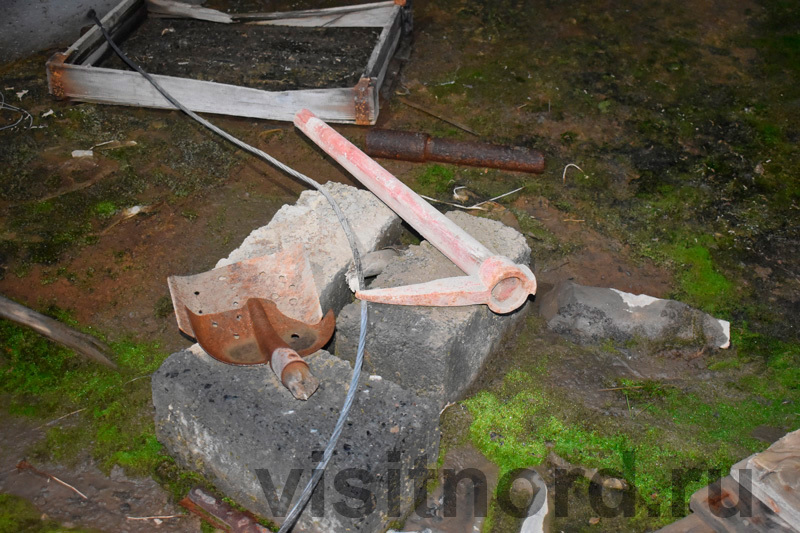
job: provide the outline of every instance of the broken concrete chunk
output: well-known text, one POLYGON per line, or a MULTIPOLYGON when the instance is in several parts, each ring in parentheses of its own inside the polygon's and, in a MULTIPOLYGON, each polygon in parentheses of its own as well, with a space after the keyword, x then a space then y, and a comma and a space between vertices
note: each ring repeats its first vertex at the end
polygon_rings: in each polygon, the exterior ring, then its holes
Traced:
POLYGON ((566 280, 540 298, 540 314, 546 319, 550 329, 566 335, 580 343, 590 343, 610 339, 621 342, 639 337, 655 341, 696 341, 710 348, 728 348, 730 344, 730 325, 728 321, 718 319, 678 301, 661 299, 645 295, 636 295, 609 288, 582 286, 566 280))
MULTIPOLYGON (((345 280, 345 274, 352 261, 352 253, 346 237, 339 221, 326 199, 318 191, 304 191, 294 205, 284 205, 267 225, 254 231, 226 258, 219 261, 215 267, 225 266, 239 261, 273 253, 287 245, 302 243, 311 266, 323 310, 333 309, 337 313, 352 297, 345 280)), ((365 254, 394 242, 400 235, 400 219, 370 192, 339 183, 329 182, 324 186, 334 198, 349 222, 358 241, 361 253, 365 254)))
MULTIPOLYGON (((348 363, 321 350, 306 359, 313 372, 322 378, 319 390, 305 402, 297 402, 278 380, 267 365, 237 366, 220 363, 200 350, 187 350, 171 355, 151 378, 157 438, 181 465, 204 474, 222 492, 252 512, 281 523, 307 483, 331 435, 349 387, 352 369, 348 363)), ((411 471, 418 466, 424 470, 438 458, 438 406, 386 380, 371 380, 364 374, 339 442, 324 477, 292 532, 382 531, 414 503, 415 481, 425 479, 411 471)))
MULTIPOLYGON (((431 307, 370 304, 365 363, 365 371, 382 376, 421 395, 435 399, 440 407, 457 399, 474 380, 487 359, 524 316, 525 307, 506 315, 496 315, 485 305, 450 307, 431 307)), ((423 241, 420 246, 412 246, 388 265, 369 287, 376 288, 394 287, 465 275, 459 268, 427 242, 423 241)), ((507 256, 516 263, 527 264, 530 259, 530 249, 521 233, 496 221, 477 217, 461 212, 449 212, 447 216, 494 253, 507 256)), ((336 354, 351 361, 355 356, 359 330, 359 302, 354 302, 346 306, 337 318, 336 354)))

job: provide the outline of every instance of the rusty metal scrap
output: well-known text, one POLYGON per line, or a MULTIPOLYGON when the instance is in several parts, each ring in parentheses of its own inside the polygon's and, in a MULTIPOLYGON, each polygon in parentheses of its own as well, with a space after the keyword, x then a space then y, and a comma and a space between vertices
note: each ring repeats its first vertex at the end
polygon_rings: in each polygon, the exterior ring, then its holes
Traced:
POLYGON ((190 490, 189 494, 178 503, 191 512, 199 516, 214 527, 229 533, 269 533, 269 529, 258 523, 253 516, 248 513, 235 510, 201 488, 197 487, 190 490))
POLYGON ((306 400, 316 391, 319 382, 311 373, 302 357, 313 353, 324 346, 334 333, 335 321, 332 311, 323 316, 309 263, 301 245, 282 250, 272 255, 243 261, 192 276, 171 276, 168 281, 179 328, 188 335, 193 336, 208 354, 225 363, 239 365, 270 364, 276 375, 297 399, 306 400))
POLYGON ((542 173, 544 169, 544 158, 541 152, 527 148, 468 141, 462 141, 432 137, 424 133, 408 132, 393 130, 373 129, 368 132, 366 138, 366 153, 371 156, 419 162, 432 161, 535 173, 542 173))
POLYGON ((294 123, 308 137, 354 176, 388 206, 468 275, 449 278, 408 286, 357 291, 356 297, 373 302, 403 305, 449 306, 487 304, 495 313, 508 313, 522 306, 530 294, 536 293, 536 280, 528 265, 516 264, 508 258, 494 254, 474 238, 445 216, 334 130, 307 110, 303 110, 295 116, 294 123))

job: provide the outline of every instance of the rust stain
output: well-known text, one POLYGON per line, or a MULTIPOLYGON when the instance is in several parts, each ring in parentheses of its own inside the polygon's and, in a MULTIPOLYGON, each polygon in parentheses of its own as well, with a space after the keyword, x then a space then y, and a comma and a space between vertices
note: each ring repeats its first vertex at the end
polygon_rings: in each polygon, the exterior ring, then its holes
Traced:
POLYGON ((62 53, 55 53, 46 63, 49 90, 50 94, 59 99, 65 99, 64 72, 63 66, 66 59, 66 55, 62 53))
POLYGON ((372 90, 370 78, 361 78, 354 88, 355 119, 357 125, 372 125, 371 117, 372 105, 371 98, 372 90))

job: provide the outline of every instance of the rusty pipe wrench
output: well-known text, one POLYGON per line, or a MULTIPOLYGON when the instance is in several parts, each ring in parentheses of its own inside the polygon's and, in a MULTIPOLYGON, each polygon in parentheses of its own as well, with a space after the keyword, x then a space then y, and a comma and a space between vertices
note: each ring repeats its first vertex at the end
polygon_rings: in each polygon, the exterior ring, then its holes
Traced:
POLYGON ((441 279, 430 282, 400 287, 357 291, 356 298, 374 302, 399 305, 452 306, 487 304, 494 313, 508 313, 522 306, 530 294, 535 294, 537 285, 535 277, 528 266, 515 263, 508 258, 493 253, 324 122, 305 109, 295 115, 294 124, 317 145, 347 170, 450 260, 468 275, 441 279))

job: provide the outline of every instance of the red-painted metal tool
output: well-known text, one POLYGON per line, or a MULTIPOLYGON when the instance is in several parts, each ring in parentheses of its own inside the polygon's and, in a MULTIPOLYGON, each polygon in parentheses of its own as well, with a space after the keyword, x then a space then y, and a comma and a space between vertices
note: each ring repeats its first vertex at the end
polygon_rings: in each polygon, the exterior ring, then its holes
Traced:
POLYGON ((336 323, 332 311, 323 316, 310 266, 301 245, 281 250, 275 254, 243 261, 191 276, 171 276, 168 281, 179 328, 194 338, 209 355, 225 363, 239 365, 270 364, 276 375, 297 399, 306 400, 315 392, 319 384, 302 357, 313 353, 324 346, 332 335, 336 323))
POLYGON ((294 117, 294 124, 314 142, 348 171, 468 275, 401 287, 357 291, 356 297, 373 302, 402 305, 451 306, 486 304, 496 313, 508 313, 522 306, 529 295, 536 293, 536 279, 528 266, 514 263, 507 257, 496 255, 442 214, 377 163, 308 110, 302 110, 294 117))

